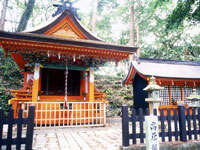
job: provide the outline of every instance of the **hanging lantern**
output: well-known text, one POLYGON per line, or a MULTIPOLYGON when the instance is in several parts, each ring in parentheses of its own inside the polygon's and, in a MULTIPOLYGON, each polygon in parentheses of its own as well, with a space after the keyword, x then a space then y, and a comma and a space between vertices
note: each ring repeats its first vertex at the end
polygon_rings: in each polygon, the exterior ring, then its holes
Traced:
POLYGON ((159 103, 162 102, 162 99, 161 99, 159 94, 161 89, 162 91, 164 88, 159 86, 159 85, 156 84, 155 77, 152 76, 150 79, 150 82, 148 86, 143 89, 143 90, 148 92, 148 98, 145 99, 145 101, 149 103, 150 107, 150 114, 153 115, 153 110, 156 109, 158 110, 159 103))

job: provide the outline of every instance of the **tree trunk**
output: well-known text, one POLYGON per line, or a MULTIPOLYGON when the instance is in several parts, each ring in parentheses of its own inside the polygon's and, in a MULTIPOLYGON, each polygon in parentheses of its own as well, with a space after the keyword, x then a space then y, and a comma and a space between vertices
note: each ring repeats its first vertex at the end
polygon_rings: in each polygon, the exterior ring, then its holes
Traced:
POLYGON ((131 0, 130 9, 130 45, 135 46, 135 37, 134 32, 135 34, 134 30, 135 32, 135 23, 134 16, 135 16, 134 12, 135 14, 134 9, 134 0, 131 0))
POLYGON ((18 26, 17 28, 17 32, 19 32, 25 30, 26 27, 29 19, 32 13, 35 2, 35 0, 29 0, 25 9, 25 10, 22 15, 18 26))
POLYGON ((137 52, 137 56, 140 57, 140 9, 141 5, 140 0, 138 0, 138 14, 137 19, 138 17, 137 26, 137 44, 138 48, 137 52))
POLYGON ((91 28, 93 33, 95 33, 96 29, 96 26, 97 14, 98 0, 94 0, 93 3, 94 4, 93 7, 92 19, 91 24, 91 28))
POLYGON ((6 16, 6 15, 8 3, 9 0, 4 0, 3 3, 3 7, 1 13, 0 26, 0 30, 4 30, 4 27, 6 19, 5 20, 6 16))

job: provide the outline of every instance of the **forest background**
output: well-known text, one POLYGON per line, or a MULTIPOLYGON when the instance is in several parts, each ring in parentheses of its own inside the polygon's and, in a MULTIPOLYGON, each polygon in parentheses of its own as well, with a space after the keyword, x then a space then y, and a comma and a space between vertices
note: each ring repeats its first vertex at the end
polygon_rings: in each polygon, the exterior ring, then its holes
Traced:
MULTIPOLYGON (((102 39, 110 43, 135 46, 139 48, 138 56, 152 58, 165 59, 199 61, 200 57, 200 0, 118 0, 71 0, 74 7, 78 8, 78 13, 81 23, 102 39)), ((52 18, 52 14, 57 10, 52 4, 59 4, 63 2, 62 0, 0 0, 0 30, 15 32, 26 30, 29 30, 46 21, 52 18)), ((132 91, 131 85, 125 87, 121 85, 121 83, 128 71, 129 62, 125 61, 120 63, 118 67, 114 67, 114 63, 107 64, 98 70, 96 76, 96 85, 99 90, 107 93, 107 99, 110 104, 108 115, 119 115, 121 103, 126 103, 133 106, 132 91), (111 76, 109 76, 110 72, 110 68, 113 68, 111 76)), ((8 89, 16 89, 22 86, 23 81, 21 71, 10 57, 5 58, 2 49, 0 49, 0 107, 7 110, 9 109, 8 100, 11 97, 8 89)))

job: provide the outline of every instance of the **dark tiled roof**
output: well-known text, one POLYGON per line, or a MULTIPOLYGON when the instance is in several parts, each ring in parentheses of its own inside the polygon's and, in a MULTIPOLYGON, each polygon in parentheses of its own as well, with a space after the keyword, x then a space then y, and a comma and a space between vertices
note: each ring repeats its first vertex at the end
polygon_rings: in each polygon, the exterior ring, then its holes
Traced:
POLYGON ((167 78, 171 78, 196 79, 200 79, 200 62, 189 61, 185 61, 167 60, 152 59, 146 58, 141 58, 137 61, 134 61, 133 64, 134 69, 138 72, 145 76, 151 76, 167 78))
POLYGON ((45 25, 37 29, 33 29, 32 31, 26 31, 30 33, 43 34, 58 23, 59 23, 59 21, 63 19, 67 16, 69 16, 73 22, 81 31, 89 40, 101 41, 100 39, 95 36, 89 31, 84 27, 81 24, 71 11, 72 10, 65 10, 64 12, 57 16, 53 18, 51 22, 45 23, 45 25))
POLYGON ((175 60, 161 59, 146 58, 140 58, 139 61, 146 62, 144 61, 148 62, 159 63, 171 64, 186 65, 195 65, 200 66, 200 62, 194 61, 181 61, 175 60))

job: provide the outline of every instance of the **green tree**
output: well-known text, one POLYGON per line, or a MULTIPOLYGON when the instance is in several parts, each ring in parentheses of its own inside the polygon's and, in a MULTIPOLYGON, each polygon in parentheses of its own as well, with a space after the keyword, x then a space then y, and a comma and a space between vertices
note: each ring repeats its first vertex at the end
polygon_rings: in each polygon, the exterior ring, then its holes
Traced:
MULTIPOLYGON (((178 0, 176 7, 174 8, 172 13, 169 15, 167 19, 166 30, 167 31, 171 29, 178 28, 178 27, 183 25, 184 21, 186 20, 193 24, 198 23, 200 22, 200 1, 198 0, 178 0)), ((164 1, 162 0, 157 0, 156 7, 159 6, 164 5, 164 4, 169 2, 169 0, 164 1)))
POLYGON ((2 49, 0 49, 0 109, 4 109, 4 110, 8 111, 9 109, 8 101, 11 97, 9 90, 10 89, 17 89, 21 87, 22 85, 22 78, 23 76, 21 72, 18 68, 18 67, 14 61, 13 61, 11 57, 9 57, 5 58, 2 49))

